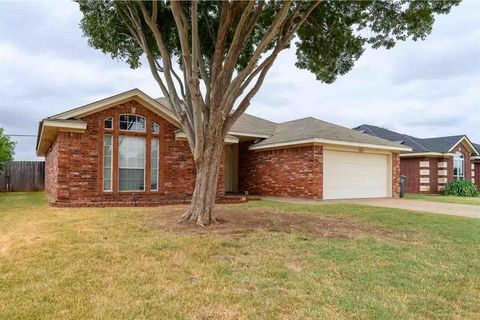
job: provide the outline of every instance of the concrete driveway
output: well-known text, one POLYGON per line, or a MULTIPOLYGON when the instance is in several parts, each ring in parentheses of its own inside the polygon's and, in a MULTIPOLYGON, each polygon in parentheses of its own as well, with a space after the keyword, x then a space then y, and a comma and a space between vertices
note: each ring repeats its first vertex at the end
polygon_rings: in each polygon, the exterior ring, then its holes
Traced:
POLYGON ((394 208, 420 212, 425 212, 475 218, 480 218, 480 206, 459 204, 445 203, 416 200, 386 198, 364 199, 338 200, 327 200, 319 201, 293 198, 262 197, 262 199, 268 199, 293 203, 314 204, 356 204, 390 208, 394 208))

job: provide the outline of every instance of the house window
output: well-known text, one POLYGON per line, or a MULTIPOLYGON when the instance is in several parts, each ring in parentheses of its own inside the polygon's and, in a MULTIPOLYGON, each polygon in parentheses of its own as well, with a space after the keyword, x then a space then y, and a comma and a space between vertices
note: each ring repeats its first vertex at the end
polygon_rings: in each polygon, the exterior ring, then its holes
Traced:
POLYGON ((464 173, 465 169, 464 156, 461 152, 456 152, 453 161, 453 176, 455 180, 465 179, 464 178, 464 173))
POLYGON ((104 129, 112 129, 113 127, 113 118, 111 117, 104 119, 104 129))
POLYGON ((146 147, 145 138, 140 137, 120 136, 119 139, 119 191, 145 191, 145 151, 146 147))
POLYGON ((104 135, 103 144, 103 191, 110 192, 112 191, 112 159, 113 143, 113 139, 112 135, 104 135))
POLYGON ((132 131, 141 132, 145 132, 146 130, 146 122, 145 117, 134 115, 128 114, 130 115, 120 115, 120 119, 119 126, 120 130, 132 131))
POLYGON ((159 124, 155 122, 152 122, 152 128, 151 126, 152 133, 159 133, 159 124))
POLYGON ((158 166, 159 140, 157 139, 152 139, 151 141, 151 145, 150 166, 150 190, 153 191, 158 191, 158 166))

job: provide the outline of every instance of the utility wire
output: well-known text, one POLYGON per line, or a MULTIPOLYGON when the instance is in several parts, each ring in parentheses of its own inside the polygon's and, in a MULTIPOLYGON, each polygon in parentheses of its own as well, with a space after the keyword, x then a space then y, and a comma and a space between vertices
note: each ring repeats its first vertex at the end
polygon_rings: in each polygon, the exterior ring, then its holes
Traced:
POLYGON ((21 134, 6 134, 6 136, 15 137, 37 137, 37 135, 21 134))

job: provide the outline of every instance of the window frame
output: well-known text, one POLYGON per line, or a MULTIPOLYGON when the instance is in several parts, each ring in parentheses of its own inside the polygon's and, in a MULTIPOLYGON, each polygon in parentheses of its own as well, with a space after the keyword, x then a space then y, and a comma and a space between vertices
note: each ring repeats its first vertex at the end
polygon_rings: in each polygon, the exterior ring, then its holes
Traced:
POLYGON ((124 132, 144 133, 148 132, 147 131, 147 118, 144 116, 138 114, 132 113, 122 113, 118 115, 118 130, 124 132), (122 124, 121 117, 123 116, 134 116, 138 118, 143 118, 145 127, 143 131, 136 130, 122 129, 121 126, 121 122, 122 124))
MULTIPOLYGON (((118 173, 117 184, 118 192, 121 193, 134 193, 141 192, 143 193, 147 191, 146 182, 147 160, 147 136, 125 135, 119 134, 118 137, 118 154, 117 161, 118 173), (120 148, 120 140, 123 136, 125 138, 142 139, 144 143, 143 168, 143 189, 141 190, 121 190, 120 187, 120 170, 123 169, 137 169, 135 168, 125 168, 120 166, 121 151, 120 148)), ((132 132, 130 131, 125 131, 128 132, 132 132)))
POLYGON ((153 120, 151 122, 151 127, 150 129, 152 134, 156 135, 160 134, 160 124, 157 122, 153 120), (154 131, 153 128, 155 125, 156 127, 157 125, 158 131, 154 131))
POLYGON ((150 173, 149 190, 155 192, 159 191, 159 160, 160 152, 159 154, 160 146, 160 139, 158 138, 151 138, 150 141, 150 169, 149 167, 150 173), (156 181, 155 179, 156 184, 156 188, 152 190, 152 169, 153 151, 153 141, 156 141, 155 164, 156 162, 156 181))
POLYGON ((103 148, 102 165, 102 192, 109 193, 113 192, 114 187, 113 178, 113 173, 114 169, 113 165, 114 145, 114 135, 110 133, 103 135, 103 139, 102 144, 103 148), (110 160, 110 189, 105 189, 105 154, 106 156, 105 149, 105 139, 108 135, 111 139, 110 144, 110 156, 109 154, 110 160))
POLYGON ((114 127, 114 117, 112 116, 110 116, 106 118, 103 121, 103 129, 106 130, 113 131, 114 127), (105 124, 107 120, 110 120, 111 122, 111 128, 107 128, 105 124))
POLYGON ((461 152, 456 152, 453 158, 453 179, 456 180, 460 180, 465 179, 465 155, 461 152), (459 173, 458 169, 456 174, 455 172, 457 168, 461 169, 459 173), (456 165, 461 164, 458 166, 456 165))

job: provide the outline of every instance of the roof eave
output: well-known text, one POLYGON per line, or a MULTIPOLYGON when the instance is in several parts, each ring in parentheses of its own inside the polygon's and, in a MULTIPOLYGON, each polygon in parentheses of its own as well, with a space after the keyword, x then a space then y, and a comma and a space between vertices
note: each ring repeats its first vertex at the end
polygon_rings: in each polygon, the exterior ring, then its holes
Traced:
POLYGON ((87 123, 79 120, 67 120, 49 119, 45 119, 40 122, 39 127, 39 133, 37 142, 36 151, 37 156, 45 156, 52 144, 55 140, 58 132, 77 132, 81 133, 85 132, 87 127, 87 123))
POLYGON ((400 154, 400 157, 404 158, 411 157, 450 157, 455 155, 452 153, 446 152, 448 153, 434 152, 413 152, 411 153, 404 153, 400 154))
POLYGON ((133 99, 148 108, 157 113, 160 113, 162 117, 176 126, 179 127, 180 123, 175 114, 162 104, 156 100, 150 97, 142 91, 136 88, 131 90, 85 105, 47 118, 48 119, 53 119, 64 120, 73 118, 78 119, 111 107, 128 101, 133 99))
MULTIPOLYGON (((238 144, 239 140, 238 138, 231 136, 227 136, 226 138, 225 136, 224 143, 227 144, 238 144)), ((186 135, 183 131, 179 130, 178 129, 175 133, 175 136, 176 140, 187 140, 187 136, 186 135)))
POLYGON ((375 144, 355 142, 336 140, 331 139, 311 138, 306 139, 296 140, 278 143, 274 143, 261 145, 253 145, 248 148, 251 150, 259 150, 280 148, 285 147, 289 147, 297 145, 314 144, 319 144, 336 145, 350 147, 355 147, 376 149, 394 151, 398 152, 405 151, 409 151, 413 150, 409 147, 400 146, 392 146, 375 144))
POLYGON ((455 148, 456 147, 463 141, 465 140, 472 150, 476 155, 480 155, 480 151, 478 150, 477 149, 467 136, 466 135, 461 138, 460 138, 458 142, 453 145, 448 151, 449 152, 453 152, 455 148))

